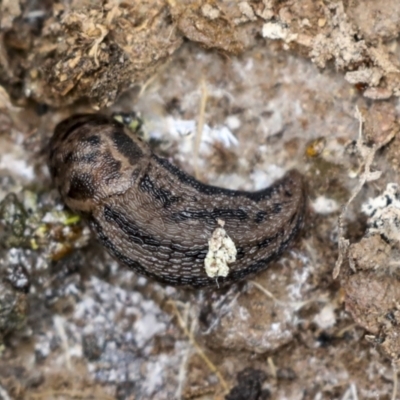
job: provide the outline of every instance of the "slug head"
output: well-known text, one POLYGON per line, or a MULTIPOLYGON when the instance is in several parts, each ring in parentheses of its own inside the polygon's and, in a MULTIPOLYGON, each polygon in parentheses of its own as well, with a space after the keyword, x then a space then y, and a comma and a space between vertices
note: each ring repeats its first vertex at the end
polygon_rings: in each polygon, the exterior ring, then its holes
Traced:
POLYGON ((56 127, 49 146, 49 167, 52 178, 66 204, 74 211, 83 212, 90 212, 100 202, 105 198, 117 194, 122 194, 131 187, 148 157, 143 157, 149 153, 148 146, 138 137, 122 124, 107 116, 96 114, 82 114, 70 117, 59 123, 56 127))

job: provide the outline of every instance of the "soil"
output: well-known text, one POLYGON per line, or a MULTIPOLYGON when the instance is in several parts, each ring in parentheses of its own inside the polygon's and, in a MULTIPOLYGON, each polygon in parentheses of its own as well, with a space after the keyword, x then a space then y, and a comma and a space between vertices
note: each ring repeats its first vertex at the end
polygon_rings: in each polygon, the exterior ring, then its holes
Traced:
POLYGON ((400 203, 399 182, 400 6, 398 0, 366 1, 262 0, 247 1, 107 0, 0 0, 0 399, 255 399, 396 399, 400 346, 399 279, 400 203), (293 167, 304 173, 310 202, 305 227, 293 246, 264 272, 244 282, 212 291, 190 291, 160 285, 119 266, 92 238, 85 222, 66 209, 53 186, 47 168, 47 143, 57 122, 77 112, 138 112, 144 122, 144 133, 155 151, 204 182, 233 189, 257 190, 267 186, 293 167), (196 122, 204 121, 201 138, 196 137, 196 122))

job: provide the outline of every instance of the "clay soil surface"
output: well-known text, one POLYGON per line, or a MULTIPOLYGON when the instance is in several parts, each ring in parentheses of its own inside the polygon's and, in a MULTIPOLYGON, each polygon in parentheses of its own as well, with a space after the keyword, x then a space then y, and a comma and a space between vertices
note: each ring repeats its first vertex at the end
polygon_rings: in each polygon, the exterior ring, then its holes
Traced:
POLYGON ((396 0, 357 0, 335 1, 293 0, 214 1, 138 0, 0 0, 0 399, 137 399, 315 400, 324 399, 397 399, 397 370, 400 354, 400 192, 398 188, 400 153, 399 119, 400 109, 400 2, 396 0), (144 121, 143 132, 155 152, 204 182, 228 188, 253 191, 264 188, 295 167, 306 177, 308 203, 305 227, 288 251, 261 273, 231 287, 192 291, 160 285, 121 266, 94 240, 84 220, 68 211, 52 184, 47 167, 48 143, 57 122, 77 112, 121 112, 138 112, 144 121))

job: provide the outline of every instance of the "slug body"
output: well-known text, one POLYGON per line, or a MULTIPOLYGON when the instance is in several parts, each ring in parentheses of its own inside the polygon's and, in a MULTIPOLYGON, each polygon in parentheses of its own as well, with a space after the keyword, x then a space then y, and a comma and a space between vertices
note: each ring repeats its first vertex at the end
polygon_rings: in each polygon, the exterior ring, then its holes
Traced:
POLYGON ((272 186, 258 192, 235 191, 203 184, 162 158, 152 153, 148 145, 123 125, 110 117, 95 114, 73 116, 58 124, 50 142, 49 165, 52 178, 68 208, 86 215, 98 239, 118 261, 132 268, 139 273, 168 284, 199 287, 235 282, 267 267, 268 263, 282 253, 301 228, 305 210, 306 199, 302 176, 293 170, 272 186), (204 263, 209 247, 208 242, 218 225, 218 220, 224 221, 224 229, 235 244, 237 252, 236 260, 229 267, 229 274, 225 277, 211 278, 206 274, 204 263))

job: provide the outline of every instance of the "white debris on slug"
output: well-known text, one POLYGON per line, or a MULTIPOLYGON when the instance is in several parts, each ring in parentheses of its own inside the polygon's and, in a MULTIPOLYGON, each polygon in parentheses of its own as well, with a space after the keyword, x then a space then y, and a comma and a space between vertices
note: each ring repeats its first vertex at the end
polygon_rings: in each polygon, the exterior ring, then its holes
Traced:
POLYGON ((234 243, 228 235, 223 227, 224 225, 224 221, 218 220, 219 227, 215 229, 209 241, 209 249, 204 262, 206 273, 211 278, 222 276, 225 277, 229 274, 229 269, 228 265, 236 260, 237 251, 234 243))
POLYGON ((368 222, 369 228, 369 233, 376 233, 384 235, 388 239, 394 241, 400 241, 400 194, 398 185, 394 183, 389 183, 382 195, 376 197, 368 200, 362 207, 362 211, 369 216, 368 222))

